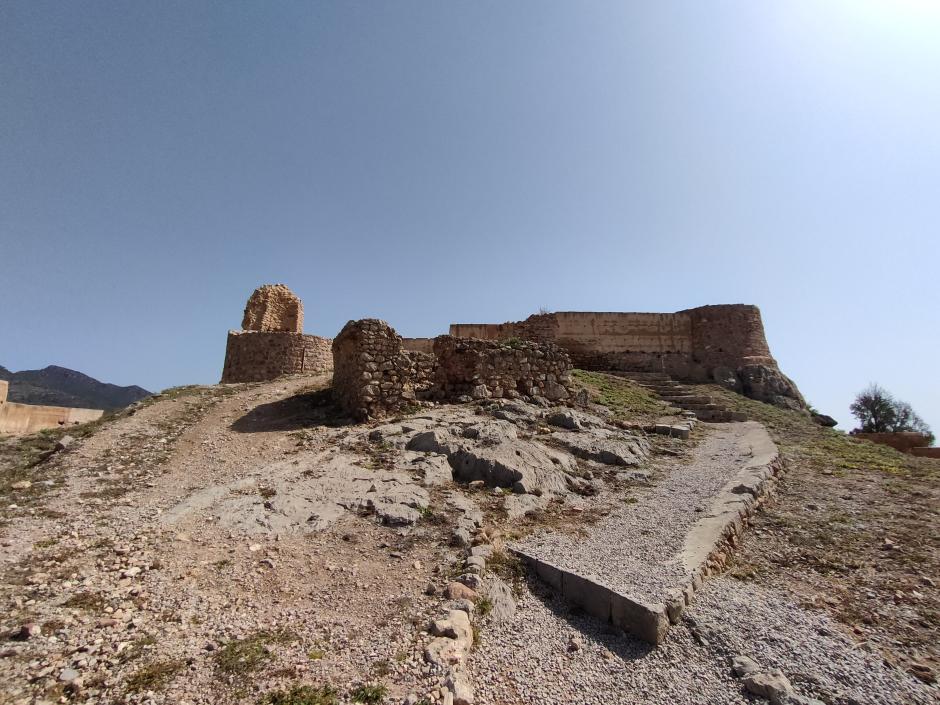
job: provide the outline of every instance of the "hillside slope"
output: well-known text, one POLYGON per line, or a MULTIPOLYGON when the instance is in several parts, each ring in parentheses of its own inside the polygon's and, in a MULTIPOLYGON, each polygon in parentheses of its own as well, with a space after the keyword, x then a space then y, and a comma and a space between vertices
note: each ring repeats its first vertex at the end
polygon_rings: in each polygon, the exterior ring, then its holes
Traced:
POLYGON ((708 576, 659 646, 653 648, 570 602, 520 562, 511 549, 522 544, 554 552, 560 562, 650 594, 679 569, 674 563, 688 528, 713 515, 713 498, 732 486, 755 452, 735 442, 751 423, 697 424, 687 441, 643 432, 638 421, 657 406, 644 390, 619 377, 578 373, 597 405, 555 410, 517 400, 424 406, 385 422, 354 424, 332 405, 328 374, 283 378, 271 382, 171 389, 93 424, 0 440, 0 632, 7 635, 0 659, 0 703, 39 702, 222 705, 347 705, 352 703, 508 705, 605 704, 752 705, 763 702, 729 666, 743 655, 800 695, 786 702, 873 705, 935 704, 938 551, 934 531, 940 488, 936 466, 817 427, 802 415, 746 400, 748 413, 774 434, 789 467, 726 563, 708 576), (843 608, 864 605, 870 624, 843 608))
POLYGON ((43 369, 12 372, 0 365, 0 379, 10 382, 9 401, 30 404, 71 407, 75 408, 114 409, 122 408, 149 395, 149 391, 138 386, 120 386, 102 382, 80 372, 59 366, 52 365, 43 369))

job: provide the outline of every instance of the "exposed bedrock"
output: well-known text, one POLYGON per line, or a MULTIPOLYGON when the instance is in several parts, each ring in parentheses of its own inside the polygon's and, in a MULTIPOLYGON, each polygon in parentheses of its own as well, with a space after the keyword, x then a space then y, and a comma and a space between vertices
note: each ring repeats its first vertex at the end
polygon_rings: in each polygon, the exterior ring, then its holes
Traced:
POLYGON ((752 364, 741 367, 738 371, 743 393, 747 397, 793 410, 801 411, 807 408, 806 402, 793 381, 775 367, 762 364, 752 364))
POLYGON ((571 456, 536 442, 520 439, 516 429, 510 422, 493 420, 461 428, 438 428, 418 434, 407 445, 408 450, 432 452, 446 455, 453 469, 455 479, 467 482, 481 480, 490 486, 507 487, 518 493, 541 494, 566 494, 569 488, 563 474, 577 472, 577 461, 571 456))
POLYGON ((631 466, 638 465, 646 459, 649 451, 649 443, 644 439, 634 436, 625 436, 621 433, 610 432, 604 429, 594 429, 586 432, 556 432, 551 435, 552 440, 557 442, 572 454, 580 458, 614 466, 631 466))
MULTIPOLYGON (((591 494, 595 492, 592 470, 604 467, 633 467, 645 461, 651 447, 643 437, 608 425, 600 416, 568 409, 546 409, 518 401, 489 404, 484 415, 474 413, 469 409, 435 411, 428 415, 378 427, 371 432, 370 439, 414 452, 436 454, 427 457, 446 458, 455 480, 466 482, 483 481, 487 486, 507 488, 516 493, 544 497, 577 494, 591 494), (545 423, 561 428, 578 429, 546 433, 545 423)), ((521 513, 537 508, 531 501, 512 507, 521 513)))

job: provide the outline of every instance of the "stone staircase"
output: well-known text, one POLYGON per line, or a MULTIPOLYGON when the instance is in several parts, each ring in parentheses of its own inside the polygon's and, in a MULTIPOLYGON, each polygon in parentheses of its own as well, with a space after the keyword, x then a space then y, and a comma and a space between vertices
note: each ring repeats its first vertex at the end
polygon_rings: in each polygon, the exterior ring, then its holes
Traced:
POLYGON ((697 392, 695 388, 676 381, 665 373, 645 372, 632 372, 610 371, 611 374, 629 379, 654 393, 664 401, 683 410, 687 414, 701 421, 715 422, 747 421, 747 416, 742 412, 733 411, 719 403, 712 397, 697 392))

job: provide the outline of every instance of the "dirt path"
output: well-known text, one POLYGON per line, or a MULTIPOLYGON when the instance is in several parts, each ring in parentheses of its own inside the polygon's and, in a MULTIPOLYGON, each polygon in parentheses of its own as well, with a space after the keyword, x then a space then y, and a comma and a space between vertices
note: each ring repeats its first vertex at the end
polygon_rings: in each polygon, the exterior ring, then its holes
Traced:
MULTIPOLYGON (((424 595, 424 588, 446 559, 435 526, 427 526, 434 538, 380 526, 370 520, 348 513, 327 530, 313 534, 249 538, 195 514, 184 524, 167 526, 160 517, 195 492, 235 482, 278 460, 332 443, 343 430, 321 427, 316 389, 324 387, 325 376, 288 379, 269 384, 195 389, 159 400, 110 425, 53 460, 63 479, 35 514, 4 526, 0 629, 9 634, 34 625, 39 634, 9 645, 0 656, 0 703, 33 703, 37 697, 98 702, 254 702, 260 694, 287 680, 314 680, 346 692, 381 679, 397 697, 413 691, 428 692, 439 684, 424 663, 414 624, 424 624, 439 608, 440 598, 424 595)), ((51 467, 36 466, 36 473, 51 472, 51 467)))

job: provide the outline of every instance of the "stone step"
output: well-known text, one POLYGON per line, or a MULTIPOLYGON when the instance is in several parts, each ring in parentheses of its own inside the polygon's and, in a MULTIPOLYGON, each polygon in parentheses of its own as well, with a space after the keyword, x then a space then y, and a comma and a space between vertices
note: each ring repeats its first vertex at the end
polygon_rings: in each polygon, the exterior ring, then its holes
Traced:
POLYGON ((687 404, 680 404, 681 407, 688 410, 695 411, 698 415, 700 412, 715 411, 725 411, 726 409, 718 404, 710 403, 691 403, 687 404))
POLYGON ((630 379, 657 396, 663 401, 678 410, 687 418, 716 423, 721 422, 746 421, 747 417, 745 413, 732 411, 715 402, 714 398, 698 393, 696 389, 673 379, 665 373, 642 371, 611 371, 610 374, 630 379))
POLYGON ((712 398, 695 391, 685 388, 674 388, 676 389, 663 390, 657 393, 661 396, 673 398, 684 397, 712 398))
POLYGON ((696 412, 698 419, 705 422, 715 423, 747 421, 747 416, 745 413, 726 410, 713 410, 709 411, 696 412))
POLYGON ((671 378, 668 374, 657 372, 612 371, 611 374, 637 380, 670 380, 671 378))
POLYGON ((706 396, 690 394, 688 395, 679 395, 662 398, 673 404, 682 406, 696 404, 714 404, 715 402, 713 398, 706 396))

